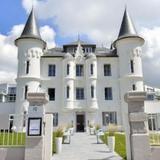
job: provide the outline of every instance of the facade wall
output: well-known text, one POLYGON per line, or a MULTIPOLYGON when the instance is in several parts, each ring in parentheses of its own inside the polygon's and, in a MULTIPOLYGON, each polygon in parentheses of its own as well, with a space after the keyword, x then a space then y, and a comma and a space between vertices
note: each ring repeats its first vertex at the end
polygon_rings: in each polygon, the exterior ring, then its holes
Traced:
POLYGON ((47 93, 49 88, 55 88, 55 101, 50 101, 46 106, 46 112, 59 112, 59 125, 66 125, 72 123, 76 124, 76 113, 80 113, 85 112, 85 124, 87 125, 92 122, 93 123, 102 125, 102 112, 117 112, 118 125, 121 125, 121 111, 120 100, 119 79, 118 58, 111 58, 99 57, 95 60, 90 59, 84 59, 79 62, 73 59, 65 60, 65 58, 41 58, 41 79, 42 81, 41 86, 47 93), (76 64, 84 64, 84 76, 80 77, 75 76, 76 72, 75 68, 76 64), (80 87, 84 88, 84 92, 85 96, 84 100, 76 100, 76 87, 80 87), (105 100, 104 91, 104 87, 112 87, 113 100, 105 100), (55 64, 56 66, 56 76, 52 77, 48 77, 48 65, 55 64), (111 64, 111 76, 104 76, 104 64, 111 64), (95 97, 93 102, 90 95, 90 88, 91 84, 95 86, 95 97), (66 97, 66 86, 68 85, 74 90, 71 92, 69 100, 66 97), (90 64, 94 63, 95 67, 93 78, 90 74, 90 64), (66 64, 70 64, 70 76, 66 76, 66 64), (92 103, 94 103, 94 108, 91 107, 92 103))

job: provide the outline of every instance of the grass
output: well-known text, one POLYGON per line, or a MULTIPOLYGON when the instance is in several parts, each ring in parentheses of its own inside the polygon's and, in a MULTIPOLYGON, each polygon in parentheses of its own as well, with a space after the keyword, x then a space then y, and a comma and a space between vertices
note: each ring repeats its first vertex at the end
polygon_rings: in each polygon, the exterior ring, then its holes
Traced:
POLYGON ((52 135, 53 140, 52 147, 52 152, 53 154, 56 153, 56 146, 55 142, 56 134, 57 133, 53 132, 53 137, 52 135))
POLYGON ((150 135, 149 133, 150 140, 150 144, 154 146, 160 146, 160 134, 156 133, 151 133, 150 135))
MULTIPOLYGON (((125 160, 127 159, 126 154, 126 146, 125 135, 121 133, 115 133, 115 152, 116 152, 125 160)), ((106 144, 108 144, 107 139, 107 138, 109 134, 110 133, 105 133, 104 137, 103 135, 102 137, 102 141, 106 144)))
POLYGON ((1 132, 0 135, 0 147, 9 147, 24 146, 25 144, 25 133, 9 133, 1 132))

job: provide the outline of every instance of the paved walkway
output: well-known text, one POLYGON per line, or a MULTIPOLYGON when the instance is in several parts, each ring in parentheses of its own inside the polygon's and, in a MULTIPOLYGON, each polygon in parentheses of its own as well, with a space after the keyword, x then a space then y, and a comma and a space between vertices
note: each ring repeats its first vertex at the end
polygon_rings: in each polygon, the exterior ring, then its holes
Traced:
POLYGON ((54 155, 52 160, 122 160, 121 156, 120 158, 116 153, 111 153, 108 148, 105 144, 97 144, 96 137, 95 135, 91 136, 92 135, 87 135, 87 133, 75 133, 74 136, 71 137, 71 144, 63 144, 62 151, 63 152, 58 155, 56 154, 54 155))

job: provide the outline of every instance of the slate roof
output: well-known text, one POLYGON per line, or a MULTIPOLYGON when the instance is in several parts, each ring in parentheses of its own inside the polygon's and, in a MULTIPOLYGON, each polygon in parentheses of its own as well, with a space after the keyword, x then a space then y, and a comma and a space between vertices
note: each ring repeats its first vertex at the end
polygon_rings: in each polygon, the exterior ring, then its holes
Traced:
POLYGON ((126 8, 123 16, 122 22, 119 33, 118 38, 119 39, 126 37, 133 36, 138 36, 136 29, 130 16, 126 8))

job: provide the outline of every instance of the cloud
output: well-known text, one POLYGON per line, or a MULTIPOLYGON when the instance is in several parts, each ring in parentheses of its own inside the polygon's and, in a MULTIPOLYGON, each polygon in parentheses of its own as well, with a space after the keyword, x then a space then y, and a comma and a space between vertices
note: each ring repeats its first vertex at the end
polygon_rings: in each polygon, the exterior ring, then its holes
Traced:
POLYGON ((160 71, 159 73, 160 65, 160 31, 160 27, 155 27, 150 29, 148 28, 142 28, 141 33, 141 34, 144 38, 146 42, 145 42, 143 54, 143 67, 145 82, 150 85, 159 86, 160 88, 160 71))
MULTIPOLYGON (((11 31, 6 35, 4 35, 0 34, 0 71, 0 82, 12 82, 15 80, 17 72, 17 48, 14 44, 14 40, 19 37, 22 32, 24 25, 22 24, 18 25, 16 25, 12 27, 11 31)), ((55 45, 55 31, 51 28, 48 26, 43 26, 39 28, 41 29, 40 30, 42 37, 47 43, 49 47, 54 47, 55 45)))
POLYGON ((48 48, 52 48, 56 46, 55 41, 56 32, 50 27, 46 25, 46 26, 41 27, 40 30, 41 35, 43 40, 45 40, 47 42, 47 46, 48 48))
MULTIPOLYGON (((121 21, 123 14, 125 3, 126 5, 126 0, 80 0, 82 1, 76 0, 34 0, 34 5, 39 19, 48 20, 52 21, 53 24, 57 26, 58 30, 58 34, 65 37, 75 37, 79 33, 86 36, 91 40, 99 44, 103 43, 109 46, 112 41, 115 40, 118 34, 121 21)), ((142 34, 146 41, 144 48, 143 59, 143 66, 145 81, 151 85, 160 86, 160 72, 158 72, 160 66, 159 64, 160 60, 159 56, 160 50, 160 39, 158 35, 160 35, 160 27, 154 27, 154 26, 160 26, 159 15, 160 0, 145 1, 147 0, 136 0, 134 1, 127 1, 128 9, 136 26, 138 31, 142 34), (153 10, 155 12, 148 12, 153 10), (145 9, 143 9, 145 3, 145 9)), ((54 40, 56 34, 52 28, 45 26, 41 30, 42 36, 46 41, 47 39, 49 47, 56 45, 55 44, 54 40)), ((14 51, 14 47, 6 42, 14 39, 13 36, 17 29, 13 29, 9 34, 13 35, 11 36, 0 35, 0 46, 2 42, 6 45, 8 44, 14 51)), ((32 0, 22 0, 23 7, 24 7, 28 14, 32 6, 32 0)), ((12 56, 8 52, 7 50, 8 56, 12 56)), ((7 66, 3 65, 6 70, 7 66)))
MULTIPOLYGON (((136 0, 132 1, 120 0, 80 0, 82 1, 76 0, 34 0, 34 5, 39 19, 50 19, 54 24, 58 26, 59 34, 68 37, 75 37, 79 33, 87 36, 91 40, 97 43, 105 43, 110 44, 114 40, 115 40, 118 34, 120 25, 124 10, 125 4, 127 4, 129 10, 132 16, 135 21, 137 27, 139 30, 141 26, 145 27, 149 25, 153 25, 155 22, 160 24, 159 19, 159 14, 160 0, 145 1, 147 0, 136 0), (154 8, 154 12, 147 12, 153 10, 154 8), (145 3, 145 9, 142 9, 144 6, 145 3)), ((32 0, 23 0, 22 3, 27 12, 29 12, 31 8, 32 4, 32 0)))
POLYGON ((4 35, 0 34, 0 58, 0 72, 1 82, 10 81, 14 81, 15 77, 16 77, 17 61, 17 49, 15 45, 14 44, 14 39, 16 39, 20 34, 23 28, 23 25, 15 25, 10 32, 6 35, 4 35))

